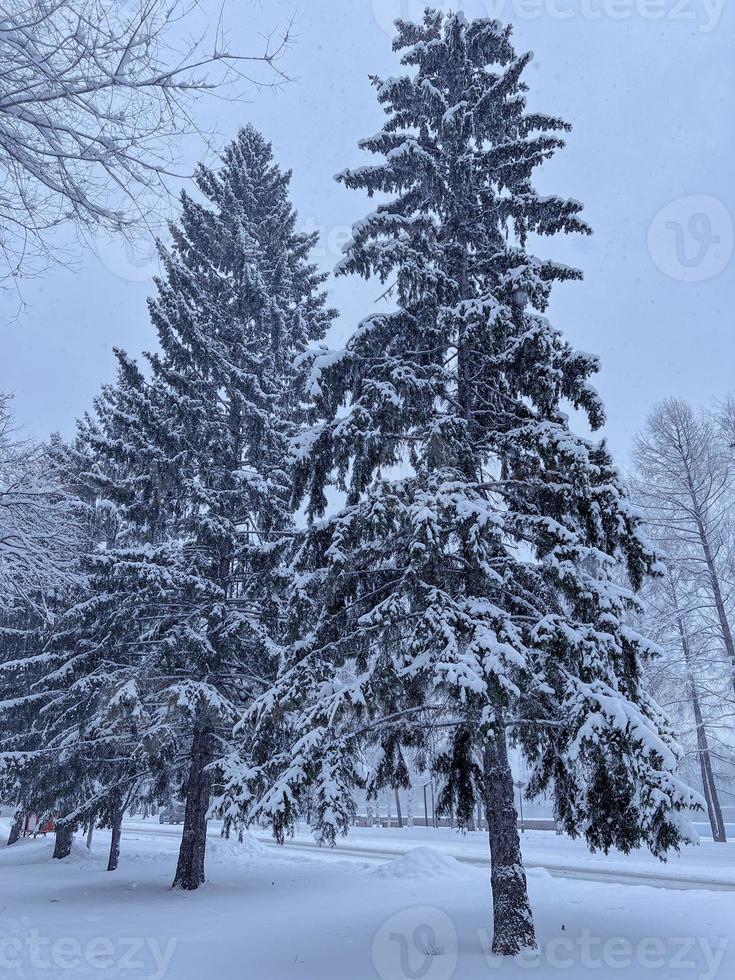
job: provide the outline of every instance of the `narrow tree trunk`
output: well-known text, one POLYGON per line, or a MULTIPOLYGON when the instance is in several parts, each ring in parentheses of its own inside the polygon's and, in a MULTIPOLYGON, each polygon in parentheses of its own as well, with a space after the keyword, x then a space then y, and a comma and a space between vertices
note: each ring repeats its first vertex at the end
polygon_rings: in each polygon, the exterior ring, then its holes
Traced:
POLYGON ((90 821, 87 832, 86 844, 86 848, 91 852, 95 825, 94 823, 94 819, 90 819, 90 821))
POLYGON ((197 726, 194 733, 190 766, 186 789, 186 805, 182 839, 173 887, 188 890, 194 890, 204 883, 205 877, 204 871, 207 827, 207 814, 210 800, 211 778, 206 768, 211 761, 213 753, 213 736, 211 731, 197 726))
POLYGON ((727 842, 727 837, 718 792, 711 763, 711 757, 697 689, 694 680, 690 677, 689 681, 690 695, 695 719, 700 769, 703 787, 714 842, 727 842))
POLYGON ((12 824, 7 842, 7 846, 14 844, 20 837, 23 824, 23 814, 20 812, 16 813, 16 814, 12 824))
POLYGON ((398 828, 403 828, 403 823, 401 805, 399 791, 398 786, 395 789, 395 798, 397 817, 397 824, 398 828))
POLYGON ((535 933, 522 858, 517 823, 512 775, 509 763, 505 735, 502 729, 495 739, 485 746, 483 756, 484 782, 491 857, 491 876, 493 903, 493 922, 494 928, 492 950, 497 955, 513 956, 525 949, 536 949, 535 933))
POLYGON ((670 593, 676 613, 676 621, 685 661, 688 678, 688 689, 695 721, 698 750, 698 757, 703 787, 714 842, 727 842, 726 832, 717 788, 712 767, 708 740, 696 683, 692 673, 693 659, 688 630, 679 606, 678 591, 673 578, 669 573, 668 581, 670 593))
POLYGON ((723 640, 730 663, 731 671, 731 682, 735 691, 735 644, 724 602, 718 574, 708 537, 703 529, 701 533, 705 556, 717 613, 723 640))
POLYGON ((121 836, 124 811, 121 799, 116 799, 113 812, 111 826, 111 840, 107 871, 116 871, 119 861, 121 836))
POLYGON ((723 597, 719 574, 710 541, 706 514, 692 477, 688 472, 687 481, 694 511, 694 516, 704 556, 722 638, 730 664, 732 686, 735 691, 735 644, 723 597))
MULTIPOLYGON (((526 949, 535 949, 537 945, 518 833, 513 782, 504 730, 500 727, 496 737, 483 748, 483 773, 485 805, 491 856, 491 877, 493 908, 493 935, 492 950, 496 955, 513 956, 526 949)), ((457 351, 457 399, 467 426, 464 438, 471 443, 478 425, 476 410, 476 353, 466 343, 459 343, 457 351)), ((472 299, 468 273, 469 249, 462 247, 456 274, 459 299, 472 299)), ((476 589, 482 582, 475 556, 468 550, 466 555, 468 571, 465 578, 467 595, 482 594, 476 589)), ((481 462, 470 457, 465 462, 465 475, 470 484, 481 479, 481 462)), ((519 330, 523 329, 522 308, 514 305, 513 318, 519 330)))
POLYGON ((71 852, 73 840, 73 831, 71 827, 64 825, 57 825, 55 833, 55 845, 53 855, 53 859, 63 859, 69 856, 71 852))

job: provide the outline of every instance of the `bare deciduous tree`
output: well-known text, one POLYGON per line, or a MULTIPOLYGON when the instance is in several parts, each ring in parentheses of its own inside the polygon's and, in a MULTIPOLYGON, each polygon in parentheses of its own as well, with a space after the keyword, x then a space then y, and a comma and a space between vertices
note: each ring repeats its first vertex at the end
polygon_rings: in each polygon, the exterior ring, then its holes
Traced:
POLYGON ((636 438, 634 456, 638 477, 635 482, 635 493, 648 522, 665 552, 676 556, 676 560, 701 587, 701 614, 709 616, 712 631, 719 639, 733 688, 735 688, 735 643, 731 619, 728 571, 733 535, 731 509, 734 472, 729 459, 723 449, 716 423, 709 415, 695 412, 686 401, 670 398, 660 404, 649 417, 644 431, 636 438))
POLYGON ((687 402, 670 398, 655 408, 634 445, 636 474, 632 482, 634 496, 647 524, 647 530, 666 562, 666 576, 647 587, 646 629, 662 646, 664 654, 649 669, 649 683, 656 697, 674 717, 692 758, 696 757, 714 840, 727 839, 720 801, 722 766, 732 765, 731 740, 735 670, 732 629, 731 560, 735 531, 731 510, 734 473, 721 428, 709 413, 695 411, 687 402))
POLYGON ((265 38, 263 51, 248 56, 228 49, 220 13, 216 26, 195 40, 181 41, 198 4, 184 0, 0 0, 0 248, 4 261, 0 279, 26 275, 59 258, 57 242, 51 243, 51 230, 70 222, 78 235, 93 227, 121 233, 139 227, 151 194, 161 193, 172 170, 172 153, 177 137, 196 128, 190 114, 192 98, 240 78, 256 85, 274 85, 283 77, 277 64, 289 41, 288 31, 274 39, 265 38))
POLYGON ((48 448, 17 439, 14 428, 9 396, 0 396, 0 613, 24 607, 45 616, 49 596, 57 596, 76 582, 77 557, 81 541, 81 530, 78 518, 78 502, 65 491, 57 477, 52 451, 48 448))
POLYGON ((646 598, 646 628, 650 636, 656 639, 663 649, 663 655, 651 663, 647 670, 649 688, 660 704, 675 718, 679 733, 691 757, 696 760, 714 841, 725 842, 727 838, 720 800, 720 778, 716 764, 719 760, 731 765, 731 756, 727 744, 731 727, 731 715, 720 671, 716 662, 712 665, 710 654, 711 635, 700 615, 700 595, 696 585, 677 564, 675 558, 668 557, 665 576, 649 585, 646 598))

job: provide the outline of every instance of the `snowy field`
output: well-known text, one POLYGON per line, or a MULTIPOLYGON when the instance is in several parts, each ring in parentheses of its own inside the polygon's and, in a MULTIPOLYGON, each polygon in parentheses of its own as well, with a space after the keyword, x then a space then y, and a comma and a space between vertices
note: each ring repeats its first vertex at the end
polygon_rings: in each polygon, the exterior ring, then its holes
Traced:
POLYGON ((97 831, 90 856, 80 841, 66 862, 51 861, 52 840, 28 840, 0 850, 0 978, 31 980, 126 978, 133 980, 427 980, 478 980, 490 977, 592 977, 731 978, 735 973, 735 846, 704 842, 664 866, 644 855, 602 857, 588 855, 582 845, 547 832, 526 832, 523 842, 540 944, 538 957, 501 963, 489 954, 490 898, 484 836, 421 829, 356 831, 336 852, 315 851, 306 836, 281 849, 251 838, 242 845, 220 839, 215 825, 209 843, 206 887, 191 893, 170 890, 180 830, 150 821, 126 821, 120 870, 105 873, 107 834, 97 831))

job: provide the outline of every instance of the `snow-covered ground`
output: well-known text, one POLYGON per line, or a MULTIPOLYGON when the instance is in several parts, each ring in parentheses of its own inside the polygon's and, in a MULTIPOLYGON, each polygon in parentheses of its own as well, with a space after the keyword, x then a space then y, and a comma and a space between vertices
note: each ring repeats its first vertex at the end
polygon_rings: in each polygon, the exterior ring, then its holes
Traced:
POLYGON ((91 856, 79 841, 68 861, 51 862, 52 840, 23 841, 0 851, 0 978, 87 980, 94 978, 171 980, 479 980, 490 977, 536 977, 730 978, 735 972, 735 845, 701 844, 663 867, 644 854, 608 857, 587 855, 582 845, 547 832, 526 832, 524 846, 540 944, 538 957, 502 964, 489 954, 490 900, 484 837, 431 830, 356 830, 337 852, 312 851, 306 835, 282 850, 250 838, 243 845, 218 839, 215 825, 208 849, 207 884, 195 894, 170 890, 180 829, 132 819, 126 823, 120 869, 112 875, 104 872, 108 834, 96 832, 91 856), (609 875, 626 875, 622 883, 609 875))

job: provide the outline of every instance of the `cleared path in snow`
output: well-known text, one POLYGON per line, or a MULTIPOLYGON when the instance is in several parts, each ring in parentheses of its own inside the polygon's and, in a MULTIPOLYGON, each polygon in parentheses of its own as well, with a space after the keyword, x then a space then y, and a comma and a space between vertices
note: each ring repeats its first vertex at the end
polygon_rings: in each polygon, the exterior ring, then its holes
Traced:
MULTIPOLYGON (((601 856, 590 858, 580 843, 541 831, 524 835, 524 863, 528 869, 544 869, 555 877, 622 884, 645 885, 659 888, 681 890, 735 891, 735 845, 705 845, 702 856, 718 858, 716 869, 708 867, 709 862, 689 867, 681 860, 679 866, 655 863, 647 867, 633 857, 617 854, 607 859, 601 856)), ((324 861, 358 861, 378 864, 403 856, 417 846, 428 845, 450 855, 461 863, 489 869, 489 857, 483 835, 460 837, 455 833, 453 838, 422 829, 417 834, 407 828, 403 831, 358 831, 333 849, 321 848, 308 837, 298 836, 281 846, 288 851, 324 861)), ((180 837, 182 827, 153 824, 149 821, 126 820, 125 837, 134 839, 138 834, 170 840, 180 837)), ((280 850, 269 835, 257 834, 257 839, 264 844, 280 850)), ((209 836, 219 837, 221 824, 212 821, 209 828, 209 836)), ((691 848, 686 857, 694 860, 699 849, 691 848)))
MULTIPOLYGON (((553 876, 591 881, 608 881, 618 884, 646 885, 655 887, 682 890, 692 889, 734 891, 735 884, 698 875, 683 877, 664 874, 658 875, 636 871, 624 872, 616 868, 606 869, 601 867, 575 868, 548 861, 539 861, 523 858, 526 869, 543 868, 553 876)), ((341 845, 333 849, 320 848, 317 844, 301 840, 287 841, 282 845, 275 844, 271 838, 258 836, 258 840, 275 848, 281 846, 291 851, 314 855, 318 858, 329 860, 358 857, 362 859, 382 863, 407 854, 415 845, 400 848, 382 849, 349 845, 341 845)), ((455 854, 451 855, 459 862, 474 866, 489 868, 489 857, 483 859, 477 855, 455 854)))

